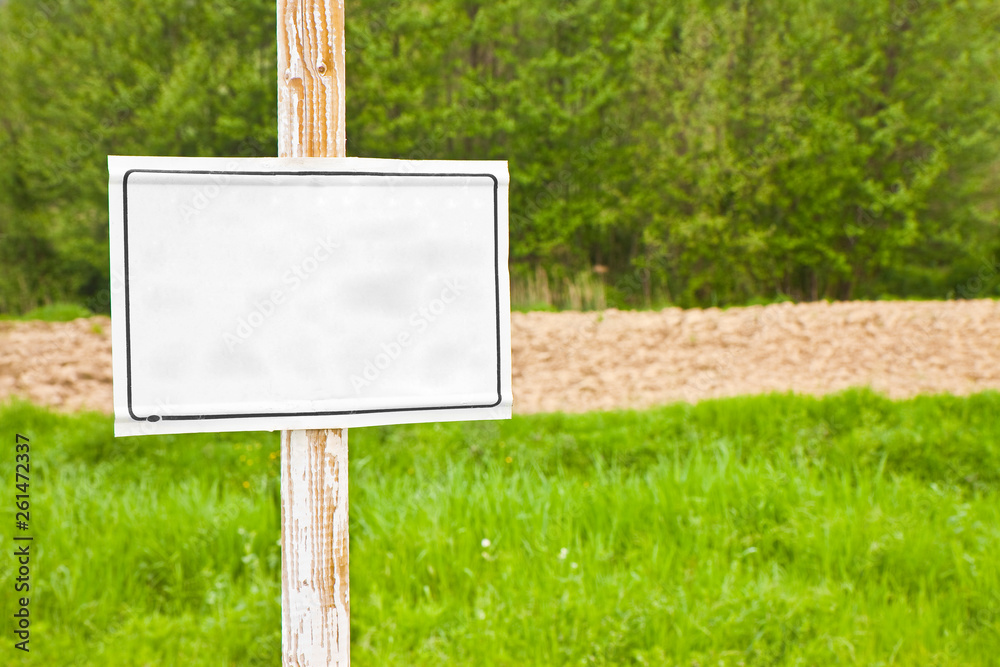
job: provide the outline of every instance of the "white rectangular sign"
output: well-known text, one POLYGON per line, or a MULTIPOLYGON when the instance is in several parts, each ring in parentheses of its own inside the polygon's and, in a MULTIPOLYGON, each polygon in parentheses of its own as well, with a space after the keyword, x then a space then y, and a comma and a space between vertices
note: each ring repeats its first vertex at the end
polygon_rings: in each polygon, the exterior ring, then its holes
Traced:
POLYGON ((115 435, 347 427, 416 422, 510 418, 512 405, 510 347, 508 253, 508 174, 505 162, 404 161, 349 158, 174 158, 109 156, 115 435))

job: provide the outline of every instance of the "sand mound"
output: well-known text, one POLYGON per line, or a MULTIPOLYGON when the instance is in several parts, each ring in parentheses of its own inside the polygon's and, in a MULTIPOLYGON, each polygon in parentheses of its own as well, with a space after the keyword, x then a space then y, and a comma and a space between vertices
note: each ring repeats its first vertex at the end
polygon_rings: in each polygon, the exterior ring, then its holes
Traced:
MULTIPOLYGON (((784 304, 743 308, 694 310, 668 309, 659 312, 543 313, 512 313, 513 380, 516 412, 577 411, 650 406, 674 401, 788 390, 819 395, 854 386, 869 386, 892 397, 941 392, 965 394, 990 388, 1000 390, 1000 302, 981 300, 940 302, 872 302, 784 304)), ((62 410, 112 410, 110 319, 96 317, 67 323, 0 322, 0 398, 15 394, 62 410)))
POLYGON ((515 314, 513 322, 513 352, 515 407, 522 412, 563 410, 572 411, 648 406, 674 401, 788 390, 819 395, 855 386, 869 386, 892 397, 941 392, 965 394, 989 388, 1000 388, 1000 302, 982 300, 942 302, 873 302, 786 304, 743 308, 695 310, 668 309, 660 312, 548 313, 515 314))

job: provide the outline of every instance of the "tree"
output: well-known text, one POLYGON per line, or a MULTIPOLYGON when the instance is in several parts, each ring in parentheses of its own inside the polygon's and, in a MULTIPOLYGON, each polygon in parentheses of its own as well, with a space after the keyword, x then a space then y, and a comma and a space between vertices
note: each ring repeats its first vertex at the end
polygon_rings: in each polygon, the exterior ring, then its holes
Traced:
POLYGON ((68 0, 37 3, 13 0, 0 9, 0 39, 5 51, 0 77, 6 101, 0 112, 0 141, 5 189, 0 232, 5 234, 3 252, 12 262, 0 277, 0 311, 22 310, 41 302, 65 299, 87 302, 93 309, 106 311, 108 281, 107 154, 211 155, 274 155, 276 143, 274 10, 272 2, 193 2, 186 0, 68 0))

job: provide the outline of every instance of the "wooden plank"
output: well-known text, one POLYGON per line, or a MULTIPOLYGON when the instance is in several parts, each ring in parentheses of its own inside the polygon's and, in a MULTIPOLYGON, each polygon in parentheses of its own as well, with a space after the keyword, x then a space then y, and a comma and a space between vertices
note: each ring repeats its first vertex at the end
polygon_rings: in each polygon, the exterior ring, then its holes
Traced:
MULTIPOLYGON (((284 431, 281 438, 282 564, 282 660, 285 667, 349 666, 350 662, 350 628, 347 429, 284 431)), ((342 0, 277 0, 278 88, 278 123, 279 157, 346 157, 344 8, 342 0)))

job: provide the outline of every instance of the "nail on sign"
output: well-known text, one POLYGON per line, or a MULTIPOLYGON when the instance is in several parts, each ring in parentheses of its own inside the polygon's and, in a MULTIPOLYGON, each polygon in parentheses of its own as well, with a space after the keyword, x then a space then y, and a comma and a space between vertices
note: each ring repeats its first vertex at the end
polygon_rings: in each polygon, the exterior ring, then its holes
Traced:
POLYGON ((109 156, 115 435, 347 427, 416 422, 510 418, 511 408, 508 248, 508 176, 506 162, 403 161, 350 158, 166 158, 109 156))

